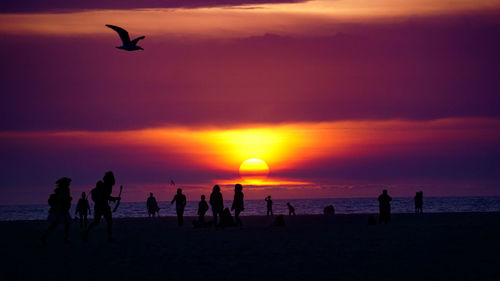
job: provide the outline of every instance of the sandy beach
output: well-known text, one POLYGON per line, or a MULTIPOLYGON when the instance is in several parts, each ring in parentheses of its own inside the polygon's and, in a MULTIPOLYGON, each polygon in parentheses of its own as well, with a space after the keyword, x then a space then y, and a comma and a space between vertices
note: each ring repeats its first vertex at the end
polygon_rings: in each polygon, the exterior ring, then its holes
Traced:
POLYGON ((272 217, 244 217, 245 228, 227 228, 223 230, 205 229, 194 229, 188 224, 180 228, 176 226, 176 218, 166 217, 155 219, 116 219, 114 225, 116 243, 107 244, 104 223, 90 234, 88 244, 80 240, 78 223, 72 223, 71 233, 72 245, 64 244, 62 226, 52 234, 46 245, 37 240, 46 226, 46 221, 24 221, 0 222, 2 257, 0 275, 2 280, 247 280, 494 280, 500 277, 500 268, 498 264, 500 228, 500 213, 443 213, 439 214, 425 214, 419 217, 412 214, 394 214, 392 222, 387 225, 367 226, 368 215, 304 216, 286 217, 286 227, 271 227, 272 217))

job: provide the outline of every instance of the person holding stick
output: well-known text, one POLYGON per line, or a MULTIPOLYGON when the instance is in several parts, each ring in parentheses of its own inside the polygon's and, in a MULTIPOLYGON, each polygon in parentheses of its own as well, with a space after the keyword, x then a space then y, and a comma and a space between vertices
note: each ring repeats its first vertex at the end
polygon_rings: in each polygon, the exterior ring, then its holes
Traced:
POLYGON ((115 178, 113 173, 109 170, 104 176, 102 181, 98 181, 95 188, 91 192, 91 199, 95 202, 94 209, 94 221, 89 225, 88 229, 83 232, 82 237, 84 241, 88 241, 88 233, 91 229, 99 224, 102 216, 105 219, 107 224, 108 242, 114 242, 112 235, 112 214, 111 209, 109 205, 109 201, 116 202, 114 212, 117 208, 121 199, 121 192, 124 187, 120 186, 120 196, 116 197, 111 196, 112 188, 115 183, 115 178))

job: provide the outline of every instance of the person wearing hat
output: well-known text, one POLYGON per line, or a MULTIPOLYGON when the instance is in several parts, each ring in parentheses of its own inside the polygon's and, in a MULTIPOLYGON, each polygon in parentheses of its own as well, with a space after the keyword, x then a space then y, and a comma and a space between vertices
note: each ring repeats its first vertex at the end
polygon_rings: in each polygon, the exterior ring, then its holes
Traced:
POLYGON ((49 225, 47 229, 41 237, 41 241, 45 243, 48 235, 51 232, 60 224, 64 224, 65 228, 64 227, 65 232, 64 241, 65 243, 69 243, 69 231, 71 218, 69 212, 71 205, 72 196, 71 198, 70 193, 69 187, 71 182, 71 178, 63 177, 56 181, 57 186, 54 191, 54 193, 49 196, 48 203, 50 207, 48 219, 49 225))

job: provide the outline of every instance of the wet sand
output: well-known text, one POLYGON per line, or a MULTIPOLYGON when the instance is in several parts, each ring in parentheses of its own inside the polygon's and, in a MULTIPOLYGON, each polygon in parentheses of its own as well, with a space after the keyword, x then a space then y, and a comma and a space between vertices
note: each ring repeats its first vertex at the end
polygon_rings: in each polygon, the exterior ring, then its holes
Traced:
POLYGON ((47 225, 45 221, 30 221, 0 222, 1 240, 0 280, 255 280, 500 280, 500 213, 443 213, 439 214, 428 214, 418 217, 412 214, 395 214, 389 225, 367 226, 368 215, 337 215, 333 217, 313 216, 286 217, 286 227, 271 227, 272 219, 268 217, 243 217, 244 228, 228 228, 224 230, 204 229, 193 229, 190 223, 193 218, 186 218, 186 226, 178 228, 174 217, 154 219, 115 219, 114 224, 116 243, 107 243, 104 223, 90 233, 89 242, 85 244, 80 239, 78 223, 72 224, 71 235, 72 245, 63 244, 63 231, 61 226, 49 237, 47 245, 37 240, 47 225))

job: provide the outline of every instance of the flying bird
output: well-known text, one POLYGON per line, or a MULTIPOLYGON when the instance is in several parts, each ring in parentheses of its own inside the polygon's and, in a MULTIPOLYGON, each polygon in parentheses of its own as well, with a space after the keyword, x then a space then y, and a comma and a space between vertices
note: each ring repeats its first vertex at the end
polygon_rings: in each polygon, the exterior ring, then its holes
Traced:
POLYGON ((131 41, 128 32, 124 29, 120 27, 112 25, 105 25, 108 27, 112 29, 117 32, 121 39, 123 46, 118 46, 115 48, 122 49, 128 51, 145 50, 141 47, 137 45, 138 41, 143 39, 146 37, 144 36, 138 37, 131 41))

